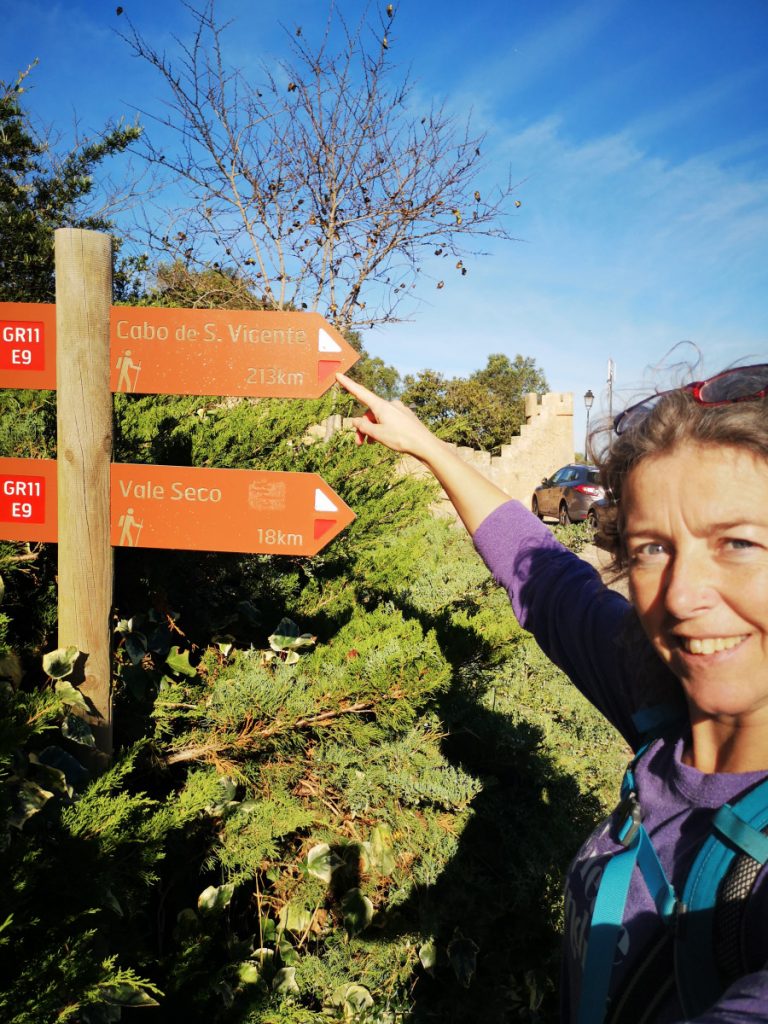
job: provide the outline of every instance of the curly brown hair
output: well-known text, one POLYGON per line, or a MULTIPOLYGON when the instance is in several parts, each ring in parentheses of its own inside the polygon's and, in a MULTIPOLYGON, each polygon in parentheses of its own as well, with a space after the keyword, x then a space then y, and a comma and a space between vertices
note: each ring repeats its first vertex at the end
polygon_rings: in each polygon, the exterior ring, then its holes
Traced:
POLYGON ((613 435, 605 449, 598 454, 598 437, 604 436, 609 427, 598 428, 589 440, 593 458, 600 471, 603 485, 619 505, 615 524, 609 524, 605 531, 616 571, 623 571, 626 567, 626 552, 623 535, 624 511, 621 500, 628 474, 641 460, 671 452, 682 444, 734 447, 749 450, 756 456, 768 461, 768 400, 747 401, 721 405, 704 405, 697 402, 688 390, 674 390, 664 395, 641 423, 618 436, 613 435))

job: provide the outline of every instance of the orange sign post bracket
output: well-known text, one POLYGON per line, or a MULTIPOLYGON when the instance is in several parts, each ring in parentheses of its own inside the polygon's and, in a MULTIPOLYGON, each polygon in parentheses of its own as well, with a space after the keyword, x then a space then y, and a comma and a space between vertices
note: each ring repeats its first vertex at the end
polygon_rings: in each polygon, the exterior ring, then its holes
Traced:
POLYGON ((273 472, 113 464, 111 483, 111 537, 113 546, 261 553, 285 555, 314 555, 355 519, 353 512, 316 473, 273 472))
MULTIPOLYGON (((110 319, 110 387, 113 392, 291 398, 317 398, 333 385, 335 372, 346 372, 360 357, 343 336, 317 313, 274 311, 244 311, 141 307, 112 307, 110 319)), ((56 313, 54 304, 0 303, 0 388, 56 389, 56 313)))

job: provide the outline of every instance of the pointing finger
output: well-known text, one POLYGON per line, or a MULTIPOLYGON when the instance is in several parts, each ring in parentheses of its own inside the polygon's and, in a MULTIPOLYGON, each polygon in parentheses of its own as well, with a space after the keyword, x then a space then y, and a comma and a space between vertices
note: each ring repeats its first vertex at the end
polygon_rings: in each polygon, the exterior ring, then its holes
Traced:
POLYGON ((337 372, 336 377, 339 384, 346 390, 361 402, 373 408, 376 404, 385 401, 367 388, 343 374, 337 372))

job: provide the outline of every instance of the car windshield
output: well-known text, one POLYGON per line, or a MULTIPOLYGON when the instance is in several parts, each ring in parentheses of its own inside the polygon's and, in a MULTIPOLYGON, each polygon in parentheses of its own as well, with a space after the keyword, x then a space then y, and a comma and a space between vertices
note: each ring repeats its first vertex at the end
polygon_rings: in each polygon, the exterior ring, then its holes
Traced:
POLYGON ((595 470, 590 470, 587 475, 587 479, 590 484, 600 485, 600 476, 599 471, 595 470))

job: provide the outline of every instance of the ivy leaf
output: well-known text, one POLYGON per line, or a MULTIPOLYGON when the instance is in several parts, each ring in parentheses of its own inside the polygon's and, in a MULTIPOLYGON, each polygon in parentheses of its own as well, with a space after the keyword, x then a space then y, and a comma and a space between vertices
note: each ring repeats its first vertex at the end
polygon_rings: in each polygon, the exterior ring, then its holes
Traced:
POLYGON ((307 855, 307 873, 329 885, 333 872, 340 866, 341 861, 332 851, 328 843, 321 843, 314 846, 307 855))
POLYGON ((191 666, 189 660, 189 651, 180 652, 179 646, 172 646, 166 660, 166 664, 172 672, 190 677, 197 676, 196 669, 191 666))
POLYGON ((34 752, 30 752, 29 759, 31 777, 46 789, 50 789, 54 792, 64 796, 71 797, 74 791, 65 774, 60 768, 42 762, 34 752))
POLYGON ((363 844, 370 867, 381 875, 388 876, 394 871, 396 864, 392 841, 392 833, 388 825, 381 823, 372 829, 370 841, 363 844))
POLYGON ((217 817, 222 817, 233 810, 239 804, 235 799, 237 791, 237 786, 235 781, 230 777, 225 775, 221 775, 217 777, 215 785, 216 792, 214 800, 205 807, 206 812, 212 816, 217 817))
POLYGON ((20 830, 27 820, 39 812, 54 795, 52 792, 44 789, 29 779, 22 782, 16 795, 14 811, 6 820, 7 824, 20 830))
POLYGON ((299 953, 289 940, 283 934, 277 944, 277 951, 283 964, 287 966, 293 965, 298 963, 300 959, 299 953))
POLYGON ((261 969, 257 963, 249 960, 240 964, 238 970, 238 979, 241 984, 246 985, 250 985, 257 984, 261 981, 262 975, 261 969))
POLYGON ((239 616, 245 621, 247 625, 255 628, 261 623, 262 619, 260 612, 249 600, 243 600, 238 603, 236 610, 239 616))
POLYGON ((331 1004, 336 1007, 342 1007, 344 1019, 352 1019, 374 1006, 374 1001, 368 989, 358 984, 348 983, 336 988, 331 997, 331 1004))
POLYGON ((295 933, 303 933, 308 930, 311 925, 312 919, 312 914, 307 908, 299 904, 289 902, 282 907, 278 916, 278 920, 281 931, 287 931, 295 933))
POLYGON ((65 705, 76 708, 85 713, 89 713, 90 709, 88 704, 81 692, 69 682, 65 680, 55 683, 55 689, 65 705))
POLYGON ((202 892, 198 898, 198 908, 201 913, 206 914, 214 914, 219 913, 229 906, 233 896, 235 887, 235 883, 227 883, 219 887, 209 886, 202 892))
POLYGON ((41 750, 38 756, 40 763, 55 769, 63 773, 68 784, 73 787, 88 780, 90 776, 88 770, 74 757, 55 744, 41 750))
POLYGON ((214 636, 211 643, 215 643, 223 657, 228 658, 234 647, 235 638, 229 634, 214 636))
POLYGON ((461 930, 457 927, 454 931, 454 935, 447 949, 449 960, 459 983, 465 988, 469 988, 476 970, 477 953, 479 948, 473 941, 462 934, 461 930))
POLYGON ((42 661, 44 671, 51 678, 57 680, 62 679, 69 675, 73 671, 75 663, 80 653, 76 646, 70 646, 65 648, 59 648, 44 655, 42 661))
POLYGON ((176 942, 183 943, 198 935, 200 931, 200 921, 195 910, 189 906, 179 911, 176 918, 176 922, 173 932, 173 937, 176 942))
POLYGON ((290 967, 280 968, 276 973, 272 983, 272 990, 283 995, 296 995, 300 994, 299 987, 295 979, 296 967, 290 967))
POLYGON ((434 939, 430 939, 420 947, 418 951, 419 960, 427 973, 434 976, 434 969, 437 963, 437 957, 438 955, 437 946, 434 939))
POLYGON ((370 900, 362 892, 358 887, 347 891, 342 899, 341 904, 345 929, 349 939, 360 933, 370 924, 373 918, 373 906, 370 900))
POLYGON ((275 951, 267 947, 259 947, 250 954, 250 959, 256 963, 261 970, 273 962, 275 955, 275 951))
POLYGON ((124 1007, 140 1007, 159 1006, 160 1004, 136 984, 127 981, 109 985, 100 986, 104 1001, 108 1004, 124 1007))
POLYGON ((82 717, 72 714, 67 714, 64 719, 61 727, 62 735, 68 739, 80 745, 91 748, 95 748, 95 738, 92 731, 87 723, 82 717))
POLYGON ((283 617, 272 635, 267 638, 272 650, 279 652, 288 651, 293 651, 303 648, 313 646, 316 642, 316 637, 308 633, 300 634, 299 628, 294 621, 283 617))
POLYGON ((129 632, 124 639, 124 647, 132 664, 139 665, 147 653, 148 645, 147 637, 142 632, 129 632))
POLYGON ((110 909, 119 917, 124 917, 124 912, 121 905, 111 890, 107 889, 104 894, 103 903, 104 906, 110 909))
POLYGON ((23 674, 20 658, 15 652, 9 650, 0 656, 0 678, 9 679, 14 689, 18 688, 22 680, 23 674))

